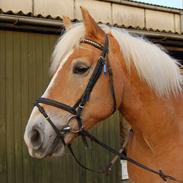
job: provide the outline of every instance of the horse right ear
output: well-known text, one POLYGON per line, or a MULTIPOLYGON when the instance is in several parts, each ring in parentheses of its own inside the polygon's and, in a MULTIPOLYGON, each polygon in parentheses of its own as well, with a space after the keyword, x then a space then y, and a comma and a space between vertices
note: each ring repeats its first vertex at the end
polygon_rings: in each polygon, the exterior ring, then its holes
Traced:
POLYGON ((69 17, 65 16, 64 15, 63 20, 64 26, 66 30, 69 30, 72 25, 71 19, 69 17))

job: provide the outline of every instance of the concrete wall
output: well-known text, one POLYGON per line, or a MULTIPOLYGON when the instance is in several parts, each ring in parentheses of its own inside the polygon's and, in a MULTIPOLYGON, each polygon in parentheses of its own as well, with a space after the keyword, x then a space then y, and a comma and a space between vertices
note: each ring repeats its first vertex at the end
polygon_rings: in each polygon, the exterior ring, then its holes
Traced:
POLYGON ((50 15, 54 17, 58 16, 63 17, 63 15, 68 16, 72 19, 77 19, 81 20, 81 16, 80 7, 82 5, 86 7, 97 21, 99 22, 122 25, 129 26, 144 28, 148 28, 157 29, 161 31, 165 30, 166 31, 176 32, 180 33, 183 32, 183 19, 180 11, 171 9, 152 7, 154 6, 148 6, 132 2, 121 0, 105 0, 101 1, 97 0, 0 0, 0 8, 4 11, 13 10, 15 13, 21 10, 25 13, 31 12, 35 15, 41 14, 44 16, 50 15))

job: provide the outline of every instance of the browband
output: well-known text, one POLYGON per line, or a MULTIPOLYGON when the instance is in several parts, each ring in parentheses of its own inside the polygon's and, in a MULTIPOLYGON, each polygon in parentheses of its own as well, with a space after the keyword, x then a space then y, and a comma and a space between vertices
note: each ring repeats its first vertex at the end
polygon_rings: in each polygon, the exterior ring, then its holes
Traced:
POLYGON ((99 43, 86 38, 84 39, 83 39, 79 42, 82 43, 89 44, 95 47, 96 48, 97 48, 103 51, 104 47, 103 45, 99 43))

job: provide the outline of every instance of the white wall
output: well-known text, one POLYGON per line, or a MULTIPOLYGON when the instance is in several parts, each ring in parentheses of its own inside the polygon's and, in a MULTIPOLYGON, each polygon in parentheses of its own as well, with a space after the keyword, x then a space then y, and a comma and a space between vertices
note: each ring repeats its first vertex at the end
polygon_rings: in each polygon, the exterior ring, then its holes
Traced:
POLYGON ((146 6, 140 5, 139 8, 137 3, 134 7, 134 3, 127 2, 120 0, 112 0, 113 2, 106 0, 101 1, 95 0, 0 0, 0 7, 3 11, 7 11, 11 10, 16 13, 19 11, 24 11, 22 12, 27 13, 31 12, 35 15, 40 14, 44 16, 50 15, 54 17, 61 16, 59 17, 68 16, 72 19, 77 19, 81 20, 81 16, 80 7, 82 5, 86 7, 97 21, 99 22, 114 24, 144 28, 144 27, 148 29, 152 28, 156 30, 157 29, 161 31, 163 30, 167 31, 176 32, 180 33, 183 32, 183 21, 180 13, 175 11, 171 10, 164 11, 156 10, 158 8, 149 8, 146 6), (182 31, 180 30, 182 26, 182 31))

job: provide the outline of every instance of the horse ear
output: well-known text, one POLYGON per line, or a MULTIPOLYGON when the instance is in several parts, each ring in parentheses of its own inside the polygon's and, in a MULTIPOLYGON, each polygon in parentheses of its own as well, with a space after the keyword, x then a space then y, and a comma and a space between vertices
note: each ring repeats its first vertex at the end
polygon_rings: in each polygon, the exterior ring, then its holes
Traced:
POLYGON ((99 38, 103 37, 104 33, 105 34, 103 30, 99 27, 93 18, 89 13, 87 9, 81 6, 80 8, 81 8, 82 15, 85 28, 85 33, 87 37, 92 37, 99 38))
POLYGON ((63 19, 64 26, 67 31, 70 27, 71 27, 72 23, 70 18, 66 16, 64 16, 63 19))

